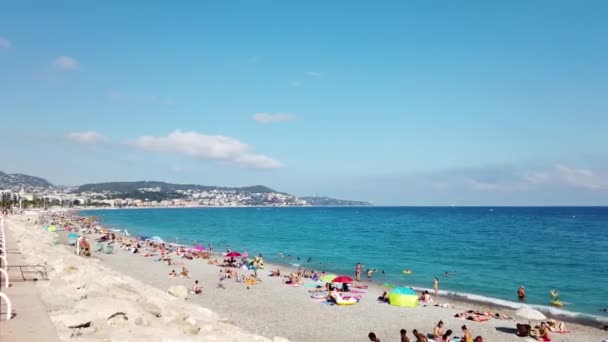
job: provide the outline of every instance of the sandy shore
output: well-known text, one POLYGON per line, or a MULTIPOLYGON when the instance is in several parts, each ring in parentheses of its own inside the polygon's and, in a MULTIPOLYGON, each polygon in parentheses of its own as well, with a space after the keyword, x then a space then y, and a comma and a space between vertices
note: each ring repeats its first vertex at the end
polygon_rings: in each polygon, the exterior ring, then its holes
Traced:
MULTIPOLYGON (((61 340, 80 341, 241 341, 274 341, 265 337, 253 335, 233 325, 221 320, 219 315, 210 310, 170 295, 165 291, 154 287, 114 270, 98 259, 78 257, 73 252, 73 248, 58 243, 57 233, 49 233, 31 223, 36 220, 36 216, 21 216, 8 218, 4 226, 12 233, 26 262, 32 264, 46 264, 50 281, 41 281, 36 284, 61 340), (81 324, 89 325, 82 328, 69 328, 81 324)), ((136 261, 124 254, 124 262, 136 261)), ((275 338, 274 342, 285 341, 281 338, 275 338)), ((137 261, 130 267, 136 267, 137 261)))
MULTIPOLYGON (((227 336, 239 334, 245 338, 217 339, 222 341, 237 340, 262 340, 237 329, 234 325, 256 334, 268 337, 282 336, 294 341, 367 341, 367 334, 373 330, 382 341, 398 340, 399 330, 403 328, 409 331, 410 339, 413 328, 428 334, 439 320, 443 320, 447 329, 452 329, 458 337, 461 325, 466 324, 475 336, 480 335, 487 341, 532 341, 512 334, 516 323, 528 323, 523 320, 492 320, 482 323, 455 318, 454 314, 468 309, 498 312, 513 316, 510 310, 473 304, 446 298, 440 299, 440 303, 449 303, 456 308, 444 308, 433 306, 421 306, 414 308, 402 308, 376 302, 383 288, 375 285, 366 290, 361 301, 353 306, 331 306, 312 299, 307 287, 295 287, 283 284, 280 279, 268 276, 266 271, 273 269, 273 265, 266 265, 266 270, 258 272, 263 283, 248 288, 244 285, 231 280, 224 282, 226 289, 217 288, 219 267, 207 264, 205 260, 180 260, 191 272, 191 279, 169 277, 168 273, 174 269, 179 272, 180 268, 155 261, 151 258, 117 249, 115 254, 94 254, 93 258, 79 258, 66 252, 67 246, 51 246, 47 241, 45 248, 56 250, 50 257, 60 255, 60 260, 53 265, 58 279, 48 289, 50 307, 58 314, 53 317, 61 337, 70 332, 65 326, 89 316, 99 324, 115 311, 131 310, 129 317, 145 316, 148 327, 140 327, 142 338, 154 340, 151 336, 178 336, 184 321, 178 312, 199 312, 197 318, 204 322, 210 331, 227 336), (180 285, 191 287, 195 279, 204 287, 203 295, 189 295, 185 302, 168 296, 165 291, 172 286, 180 285), (141 308, 128 308, 128 304, 138 306, 141 301, 166 306, 166 311, 176 310, 172 316, 168 314, 157 322, 141 308), (77 285, 80 281, 87 284, 90 294, 83 300, 77 285), (53 299, 57 284, 70 292, 53 299), (77 265, 79 272, 65 272, 66 265, 77 265), (110 291, 103 297, 103 302, 91 300, 104 291, 110 291), (104 309, 103 314, 97 310, 86 310, 92 303, 104 309), (73 308, 62 304, 66 302, 73 303, 73 308)), ((608 335, 597 328, 568 323, 569 335, 552 334, 554 341, 600 341, 608 335)), ((36 240, 50 239, 55 234, 44 232, 39 229, 36 234, 36 240)), ((100 334, 119 333, 104 327, 100 334)), ((22 234, 32 234, 23 227, 22 234)), ((129 326, 137 327, 130 321, 129 326)))

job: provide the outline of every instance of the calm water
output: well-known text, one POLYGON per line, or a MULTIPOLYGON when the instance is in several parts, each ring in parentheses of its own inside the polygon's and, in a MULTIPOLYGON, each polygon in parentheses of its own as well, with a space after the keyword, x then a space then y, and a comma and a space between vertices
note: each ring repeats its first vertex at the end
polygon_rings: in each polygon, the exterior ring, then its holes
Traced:
POLYGON ((465 294, 469 297, 503 303, 516 299, 516 290, 522 284, 526 286, 530 304, 546 305, 550 302, 549 291, 554 288, 559 289, 561 299, 569 304, 563 309, 569 312, 606 316, 598 310, 608 306, 608 208, 561 207, 541 208, 494 208, 472 207, 462 208, 378 207, 332 208, 213 208, 86 211, 82 214, 99 216, 103 224, 112 228, 127 229, 133 235, 158 236, 167 241, 176 241, 187 244, 197 241, 223 249, 229 244, 233 250, 263 253, 267 261, 298 263, 302 266, 352 275, 355 262, 360 262, 379 271, 373 275, 375 280, 400 285, 431 288, 435 276, 440 277, 440 289, 465 294), (401 274, 405 268, 413 270, 411 275, 401 274), (282 260, 277 256, 280 250, 286 256, 282 260), (451 272, 449 277, 443 276, 446 271, 451 272), (305 262, 311 256, 312 263, 305 262))

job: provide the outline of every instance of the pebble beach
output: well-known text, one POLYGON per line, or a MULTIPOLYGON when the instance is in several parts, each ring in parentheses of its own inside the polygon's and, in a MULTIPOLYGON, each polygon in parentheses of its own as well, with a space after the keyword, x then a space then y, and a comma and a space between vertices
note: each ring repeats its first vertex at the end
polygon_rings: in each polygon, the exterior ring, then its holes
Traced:
MULTIPOLYGON (((329 305, 311 298, 310 290, 315 286, 309 279, 304 279, 304 286, 285 285, 281 278, 268 276, 269 271, 281 266, 267 264, 258 274, 261 281, 258 285, 247 286, 230 278, 223 282, 225 288, 217 288, 220 267, 208 264, 204 259, 179 260, 183 265, 169 266, 141 253, 134 254, 116 247, 114 254, 93 253, 91 258, 77 257, 73 248, 64 244, 66 232, 50 233, 33 224, 38 217, 22 215, 7 219, 7 227, 17 237, 20 250, 31 262, 46 263, 51 269, 49 282, 39 282, 38 287, 61 340, 92 341, 102 340, 123 341, 145 340, 150 341, 188 340, 207 341, 322 341, 366 341, 368 332, 373 331, 382 341, 399 340, 399 329, 406 329, 410 338, 412 329, 429 334, 440 320, 459 337, 461 325, 466 324, 474 336, 483 336, 484 341, 524 341, 532 338, 520 338, 514 335, 515 323, 529 323, 515 317, 512 310, 481 305, 440 296, 435 303, 449 304, 449 308, 429 304, 411 308, 398 307, 378 302, 377 297, 386 289, 379 285, 370 284, 369 288, 357 291, 361 299, 356 305, 348 306, 329 305), (455 314, 467 310, 499 312, 512 318, 475 322, 454 317, 455 314), (167 290, 179 286, 190 288, 196 279, 204 287, 201 295, 189 294, 185 300, 167 294, 167 290), (190 270, 190 278, 171 277, 167 275, 174 269, 178 272, 184 266, 190 270), (76 332, 68 327, 92 321, 91 328, 80 329, 76 332), (124 313, 128 320, 123 319, 121 314, 107 319, 117 313, 124 313), (161 310, 161 318, 154 314, 161 310)), ((553 334, 553 341, 601 341, 607 334, 596 327, 567 322, 569 334, 553 334)), ((290 271, 281 267, 282 274, 286 274, 290 271)))

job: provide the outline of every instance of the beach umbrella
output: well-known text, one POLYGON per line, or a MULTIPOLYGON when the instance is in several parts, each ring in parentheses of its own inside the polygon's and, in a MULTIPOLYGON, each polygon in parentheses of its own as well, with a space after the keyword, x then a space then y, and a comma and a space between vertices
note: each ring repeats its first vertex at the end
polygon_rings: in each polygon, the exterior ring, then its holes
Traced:
POLYGON ((201 246, 202 245, 198 245, 194 247, 194 249, 200 251, 205 250, 205 247, 201 246))
POLYGON ((519 309, 515 312, 515 315, 528 320, 545 320, 546 316, 541 312, 535 309, 526 306, 519 309))
POLYGON ((224 256, 229 257, 237 257, 241 256, 241 254, 237 252, 232 252, 228 253, 224 256))
POLYGON ((339 276, 332 279, 331 282, 336 283, 352 283, 353 281, 353 279, 347 276, 341 275, 343 276, 339 276))
POLYGON ((57 227, 53 225, 54 226, 50 226, 46 229, 50 232, 55 232, 57 229, 57 227))
POLYGON ((76 238, 80 235, 74 233, 70 233, 69 235, 68 233, 68 238, 76 238))
POLYGON ((409 288, 402 287, 398 287, 391 290, 388 294, 388 298, 390 306, 391 305, 405 307, 416 307, 418 304, 418 296, 416 292, 409 288))
POLYGON ((241 256, 244 258, 247 258, 248 256, 248 252, 244 252, 241 256))
POLYGON ((326 282, 327 283, 332 282, 333 279, 337 277, 336 276, 335 274, 328 274, 319 278, 322 282, 326 282))

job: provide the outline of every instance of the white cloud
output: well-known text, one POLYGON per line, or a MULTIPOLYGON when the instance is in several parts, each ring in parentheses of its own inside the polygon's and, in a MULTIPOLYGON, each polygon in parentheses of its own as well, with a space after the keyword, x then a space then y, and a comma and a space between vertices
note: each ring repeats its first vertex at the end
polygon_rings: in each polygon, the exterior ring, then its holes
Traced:
POLYGON ((264 124, 276 122, 281 122, 292 121, 296 119, 294 115, 283 113, 272 114, 266 113, 257 113, 252 116, 253 121, 264 124))
POLYGON ((590 189, 599 189, 608 185, 608 179, 603 178, 598 175, 591 170, 587 169, 574 169, 563 164, 559 164, 554 167, 557 175, 562 181, 568 184, 576 187, 580 187, 590 189))
POLYGON ((78 70, 79 68, 79 62, 75 59, 71 57, 67 56, 60 56, 53 60, 52 64, 55 68, 63 70, 78 70))
POLYGON ((291 80, 290 85, 293 87, 297 87, 301 86, 301 82, 299 81, 294 81, 296 80, 292 81, 291 80))
POLYGON ((97 132, 93 131, 87 131, 85 132, 73 132, 66 135, 65 138, 70 141, 87 144, 104 143, 109 140, 103 135, 97 132))
POLYGON ((313 71, 310 71, 306 72, 306 75, 312 77, 318 78, 322 76, 322 73, 313 71))
POLYGON ((523 180, 528 183, 537 184, 545 183, 549 181, 553 178, 549 172, 532 172, 528 173, 523 176, 523 180))
POLYGON ((12 45, 11 41, 6 38, 2 37, 0 37, 0 49, 8 49, 12 47, 12 45))
POLYGON ((179 154, 196 159, 203 159, 214 160, 231 164, 243 167, 263 169, 270 169, 282 167, 283 164, 267 156, 252 152, 251 146, 229 137, 218 135, 207 135, 192 131, 188 132, 184 132, 177 130, 168 135, 156 137, 152 136, 142 136, 136 139, 135 146, 146 151, 174 154, 179 154))

